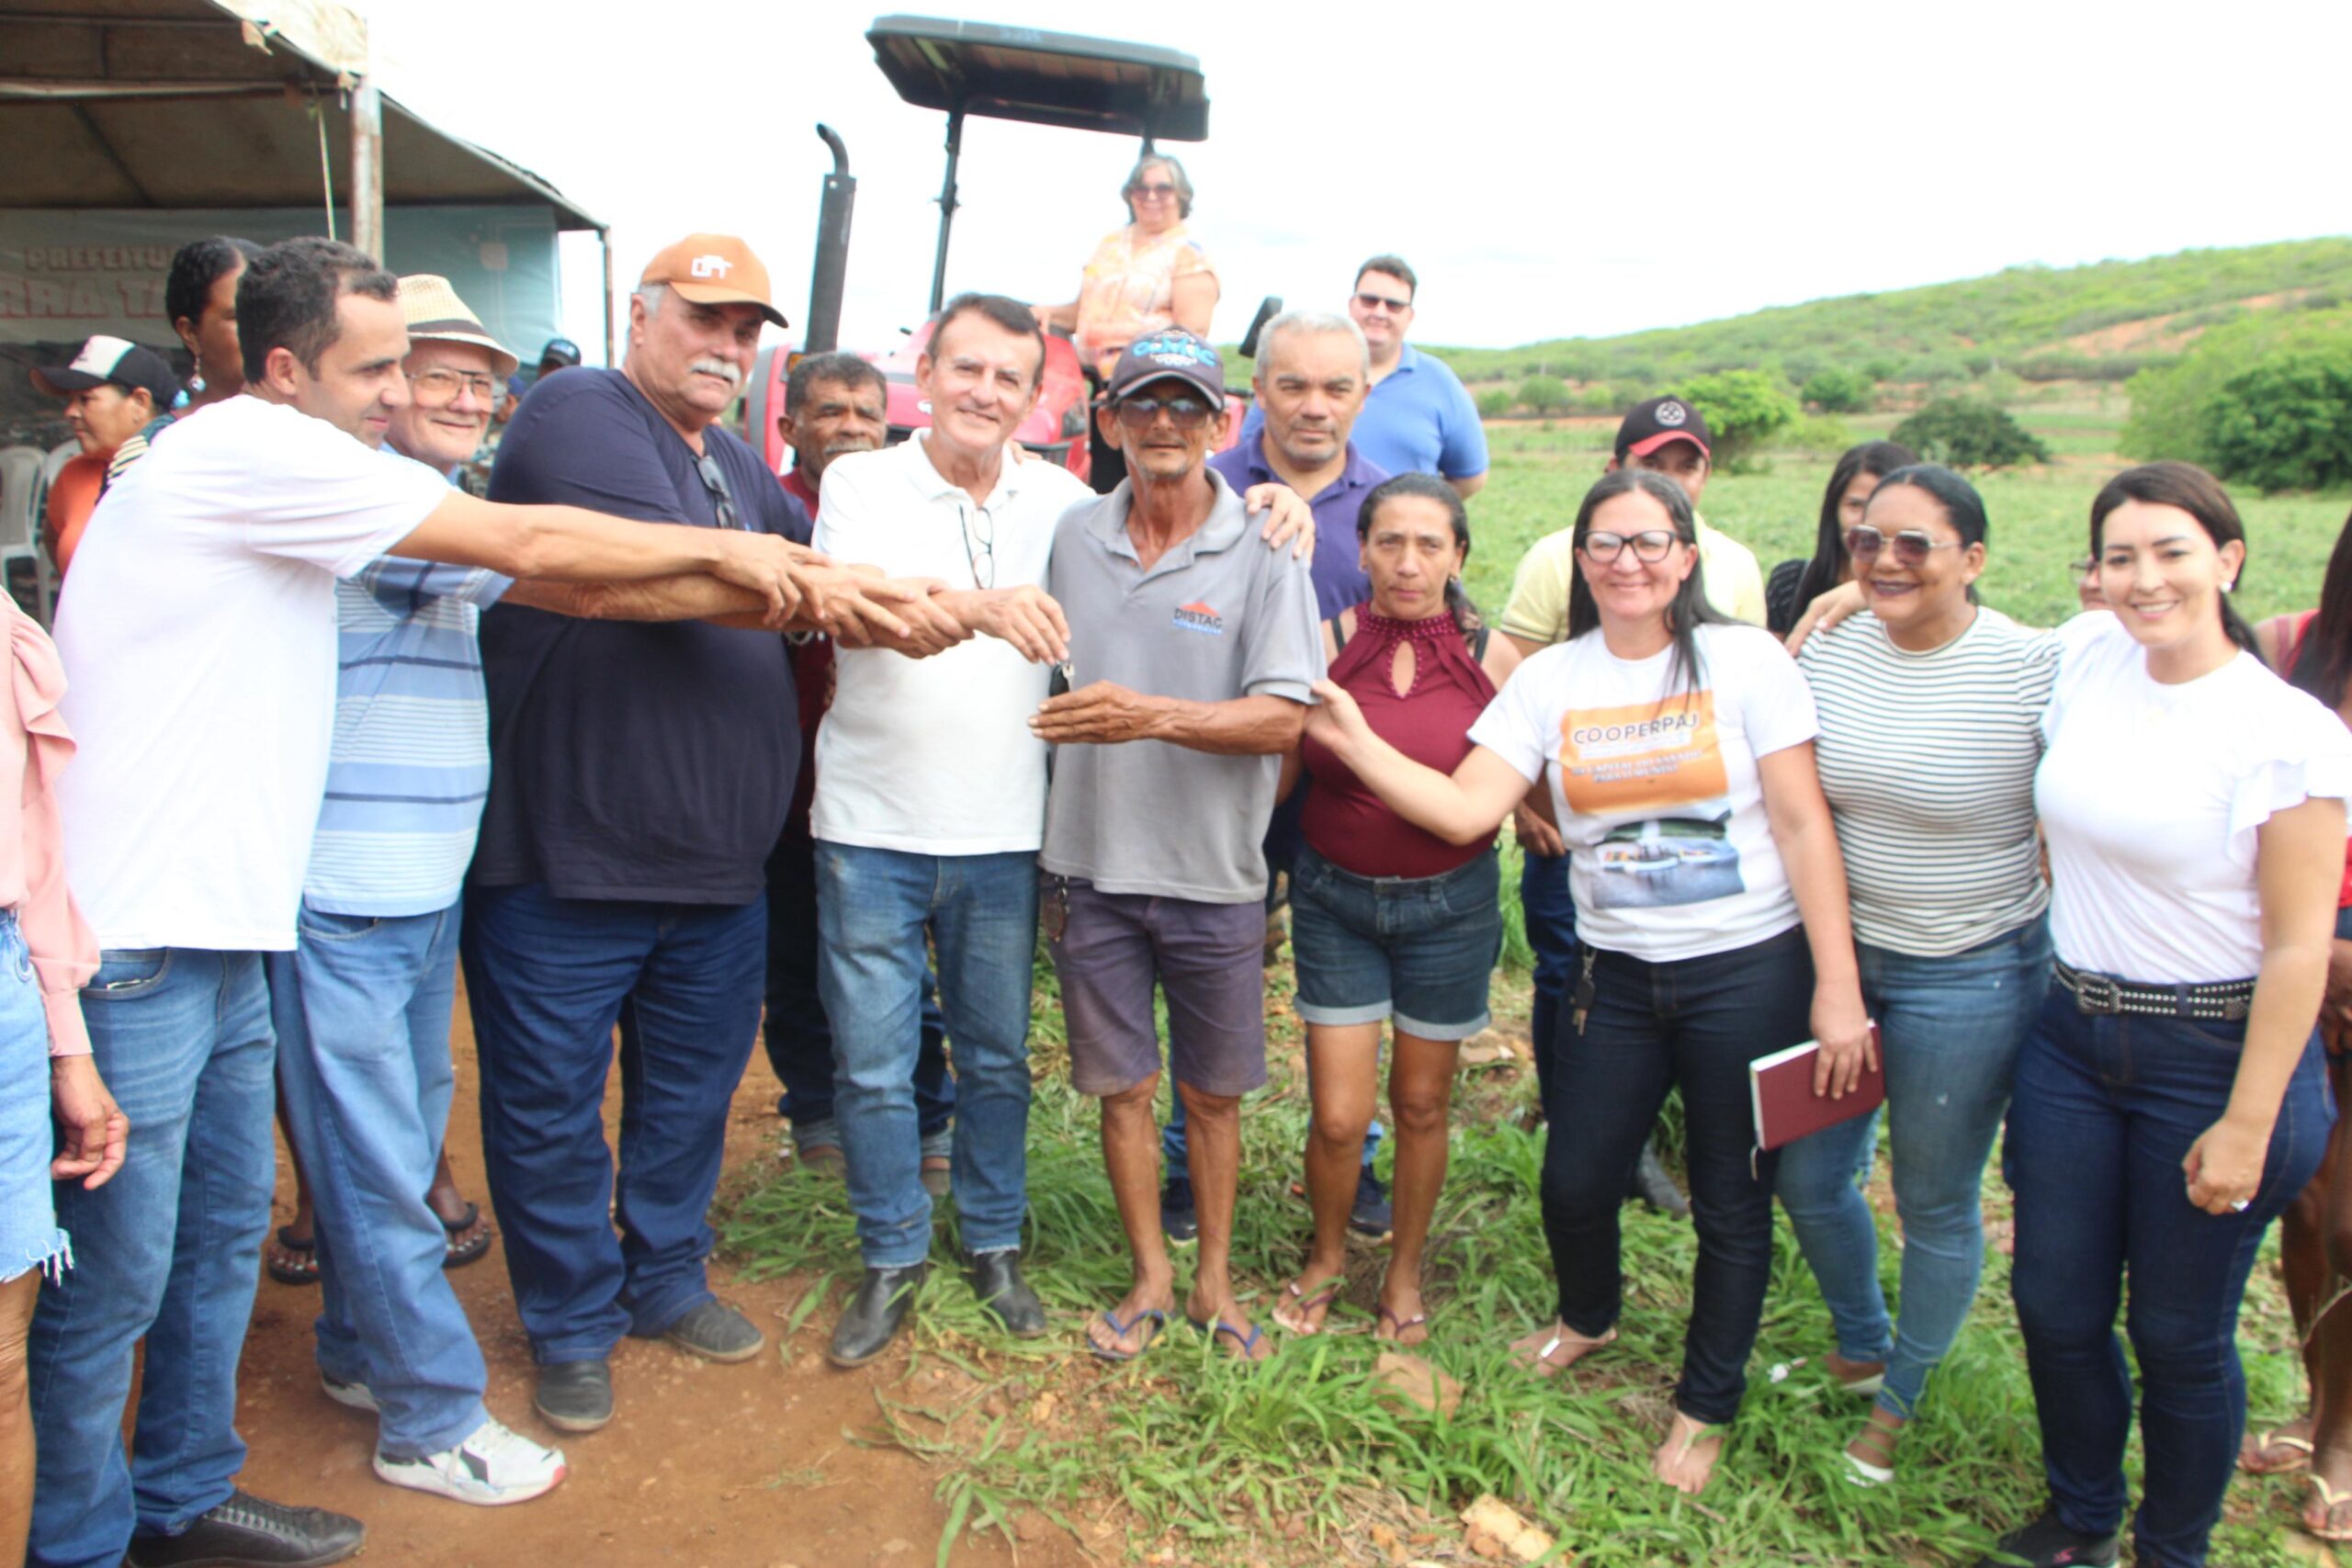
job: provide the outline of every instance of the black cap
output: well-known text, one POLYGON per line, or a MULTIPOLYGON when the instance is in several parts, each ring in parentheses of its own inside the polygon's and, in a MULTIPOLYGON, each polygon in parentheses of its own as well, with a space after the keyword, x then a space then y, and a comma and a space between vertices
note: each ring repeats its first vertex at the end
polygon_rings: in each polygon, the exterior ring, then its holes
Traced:
POLYGON ((1106 397, 1114 401, 1137 387, 1163 378, 1179 378, 1204 394, 1214 412, 1224 408, 1225 380, 1221 357, 1213 346, 1190 331, 1173 328, 1147 334, 1130 343, 1116 361, 1106 385, 1106 397))
POLYGON ((578 367, 582 362, 582 353, 577 344, 568 338, 558 337, 548 340, 537 361, 542 365, 554 361, 565 367, 578 367))
POLYGON ((1627 413, 1617 433, 1614 452, 1620 463, 1630 456, 1644 456, 1677 439, 1692 441, 1711 459, 1711 434, 1702 414, 1695 406, 1681 399, 1670 396, 1642 401, 1627 413))
POLYGON ((113 384, 125 390, 147 389, 158 412, 168 411, 180 394, 180 386, 165 361, 154 352, 117 337, 99 335, 87 339, 68 366, 31 369, 34 386, 49 395, 64 398, 103 384, 113 384))

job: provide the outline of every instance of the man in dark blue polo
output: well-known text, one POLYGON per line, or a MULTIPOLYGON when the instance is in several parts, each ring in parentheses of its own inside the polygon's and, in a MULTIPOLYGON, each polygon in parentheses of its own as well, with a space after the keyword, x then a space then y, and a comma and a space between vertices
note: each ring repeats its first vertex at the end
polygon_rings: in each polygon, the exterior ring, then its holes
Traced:
MULTIPOLYGON (((1207 464, 1238 491, 1261 483, 1281 482, 1309 501, 1317 537, 1311 567, 1319 618, 1328 621, 1369 598, 1370 581, 1362 566, 1357 520, 1365 495, 1391 475, 1363 456, 1351 437, 1371 388, 1372 362, 1364 334, 1346 315, 1295 310, 1279 315, 1262 331, 1253 379, 1255 429, 1207 464)), ((1263 846, 1269 868, 1269 953, 1279 943, 1275 916, 1298 845, 1306 783, 1302 777, 1287 800, 1274 809, 1263 846)), ((1163 1227, 1178 1241, 1191 1240, 1196 1230, 1194 1200, 1186 1176, 1184 1110, 1179 1098, 1161 1139, 1170 1178, 1162 1195, 1163 1227)), ((1363 1168, 1351 1224, 1360 1234, 1378 1237, 1389 1229, 1389 1202, 1371 1167, 1381 1134, 1375 1121, 1364 1143, 1363 1168)))

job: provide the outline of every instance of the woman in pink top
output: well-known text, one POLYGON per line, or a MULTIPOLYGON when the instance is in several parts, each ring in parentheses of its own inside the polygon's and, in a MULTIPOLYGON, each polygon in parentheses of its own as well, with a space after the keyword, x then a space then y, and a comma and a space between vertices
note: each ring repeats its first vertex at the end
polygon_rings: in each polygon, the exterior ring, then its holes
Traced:
MULTIPOLYGON (((1298 1011, 1306 1023, 1313 1118, 1306 1156, 1307 1186, 1315 1219, 1311 1254, 1272 1314, 1294 1334, 1317 1333, 1345 1276, 1345 1240, 1363 1145, 1377 1096, 1382 1024, 1391 1024, 1396 1043, 1387 1089, 1396 1132, 1392 1258, 1378 1298, 1376 1336, 1413 1345, 1429 1336, 1419 1285, 1421 1253, 1447 1164, 1447 1111, 1460 1043, 1487 1027, 1488 983, 1502 936, 1494 841, 1453 845, 1396 816, 1324 746, 1309 740, 1301 754, 1312 779, 1291 886, 1298 1011)), ((1491 637, 1458 583, 1470 542, 1462 500, 1448 483, 1422 473, 1387 479, 1366 497, 1357 520, 1362 560, 1373 597, 1324 626, 1330 680, 1352 694, 1373 730, 1415 761, 1449 773, 1471 750, 1466 733, 1521 658, 1508 638, 1491 637)))
POLYGON ((5 594, 0 594, 10 654, 6 695, 0 699, 0 774, 17 782, 0 792, 0 1562, 18 1560, 25 1549, 34 1473, 34 1435, 27 1402, 26 1340, 42 1274, 71 1266, 70 1242, 55 1223, 51 1180, 81 1178, 92 1189, 109 1179, 123 1160, 128 1122, 107 1093, 96 1069, 76 993, 98 967, 98 941, 72 902, 63 871, 54 785, 74 746, 57 709, 65 683, 55 649, 45 633, 5 594))

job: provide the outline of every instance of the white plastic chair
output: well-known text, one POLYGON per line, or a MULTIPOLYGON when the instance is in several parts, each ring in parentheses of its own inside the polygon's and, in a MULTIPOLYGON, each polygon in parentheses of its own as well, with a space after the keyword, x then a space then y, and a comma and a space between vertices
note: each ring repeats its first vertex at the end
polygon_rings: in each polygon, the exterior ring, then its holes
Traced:
MULTIPOLYGON (((50 480, 63 460, 25 445, 0 449, 0 584, 5 582, 9 565, 19 558, 29 562, 35 578, 36 615, 45 626, 51 619, 51 578, 38 542, 39 526, 45 506, 50 480)), ((65 451, 67 458, 79 451, 78 443, 68 443, 65 451)))

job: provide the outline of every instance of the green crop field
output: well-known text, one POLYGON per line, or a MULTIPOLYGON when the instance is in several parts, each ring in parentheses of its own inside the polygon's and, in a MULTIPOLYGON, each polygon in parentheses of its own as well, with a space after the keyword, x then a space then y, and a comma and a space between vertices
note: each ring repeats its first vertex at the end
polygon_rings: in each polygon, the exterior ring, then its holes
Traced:
MULTIPOLYGON (((1238 1368, 1180 1322, 1133 1366, 1108 1368, 1084 1354, 1081 1325, 1124 1293, 1126 1254, 1100 1158, 1093 1105, 1069 1090, 1057 995, 1049 967, 1038 964, 1033 1039, 1036 1098, 1030 1127, 1031 1276, 1053 1314, 1049 1338, 1023 1344, 994 1331, 956 1274, 950 1220, 918 1304, 906 1377, 878 1391, 875 1422, 840 1440, 897 1446, 929 1461, 952 1519, 937 1563, 966 1529, 1021 1533, 1029 1510, 1065 1525, 1098 1561, 1222 1568, 1468 1562, 1457 1512, 1483 1493, 1498 1495, 1560 1541, 1555 1562, 1609 1568, 1640 1565, 1972 1564, 1997 1533, 2034 1514, 2043 1498, 2032 1405, 2002 1256, 1993 1252, 1973 1316, 1905 1440, 1897 1484, 1864 1492, 1843 1480, 1837 1454, 1867 1407, 1839 1392, 1819 1366, 1832 1344, 1825 1306, 1784 1224, 1747 1400, 1706 1496, 1687 1501, 1649 1477, 1648 1456, 1665 1429, 1696 1247, 1690 1226, 1633 1208, 1625 1215, 1626 1308, 1618 1346, 1548 1383, 1510 1364, 1505 1345, 1550 1318, 1554 1292, 1536 1198, 1544 1133, 1531 1126, 1534 1076, 1523 1055, 1464 1070, 1455 1096, 1453 1165, 1430 1243, 1431 1339, 1418 1352, 1462 1383, 1461 1405, 1446 1416, 1401 1404, 1380 1386, 1369 1328, 1384 1252, 1359 1250, 1326 1336, 1291 1340, 1271 1327, 1270 1299, 1303 1260, 1307 1219, 1288 1184, 1299 1173, 1308 1102, 1287 958, 1267 971, 1271 1085, 1247 1101, 1234 1267, 1248 1305, 1281 1347, 1263 1368, 1238 1368)), ((2121 400, 2087 398, 2028 419, 2062 454, 2052 466, 1982 479, 1994 527, 1985 600, 2031 624, 2052 624, 2074 604, 2064 563, 2084 552, 2088 500, 2108 473, 2121 400)), ((723 1243, 746 1269, 805 1281, 781 1348, 788 1361, 822 1346, 856 1271, 852 1224, 839 1184, 790 1167, 735 1197, 723 1243)), ((1492 481, 1474 502, 1473 595, 1498 612, 1523 547, 1564 525, 1606 457, 1612 422, 1496 424, 1492 481)), ((1770 563, 1809 549, 1828 457, 1771 452, 1751 471, 1714 479, 1702 509, 1770 563)), ((2244 607, 2255 616, 2310 603, 2348 498, 2242 499, 2254 543, 2244 607)), ((2235 1480, 2213 1561, 2250 1568, 2335 1560, 2294 1530, 2300 1478, 2235 1480)), ((2285 1419, 2301 1398, 2292 1328, 2267 1259, 2240 1325, 2256 1425, 2285 1419)), ((1529 988, 1513 874, 1506 874, 1510 941, 1494 993, 1500 1032, 1524 1040, 1529 988)), ((1900 1242, 1882 1174, 1874 1184, 1889 1293, 1899 1281, 1900 1242)), ((1987 1215, 2006 1213, 2007 1192, 1988 1181, 1987 1215)), ((1883 417, 1852 422, 1856 437, 1884 433, 1883 417)))

